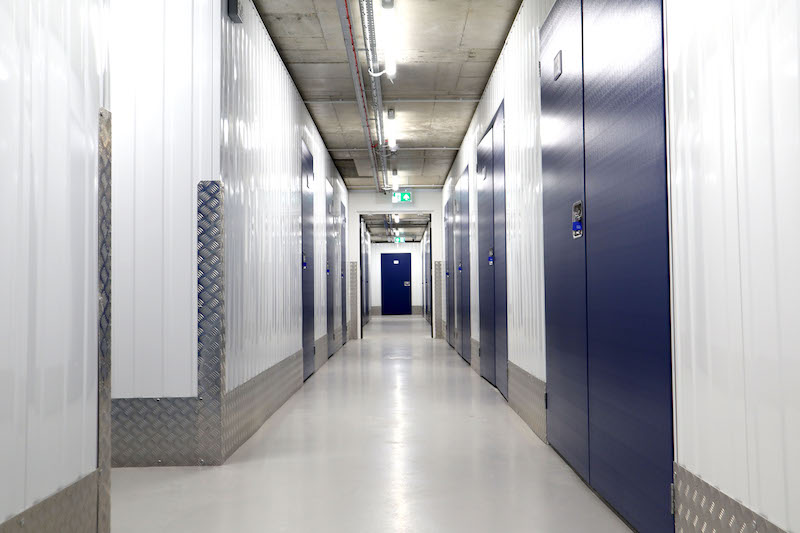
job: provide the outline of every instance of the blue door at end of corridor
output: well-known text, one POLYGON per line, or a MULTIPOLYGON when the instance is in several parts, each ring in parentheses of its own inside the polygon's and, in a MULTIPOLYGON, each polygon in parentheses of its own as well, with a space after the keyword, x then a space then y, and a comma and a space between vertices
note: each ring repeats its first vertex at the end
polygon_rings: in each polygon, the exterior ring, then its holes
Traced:
POLYGON ((382 315, 398 315, 411 314, 411 253, 393 253, 391 254, 381 254, 381 277, 382 315))

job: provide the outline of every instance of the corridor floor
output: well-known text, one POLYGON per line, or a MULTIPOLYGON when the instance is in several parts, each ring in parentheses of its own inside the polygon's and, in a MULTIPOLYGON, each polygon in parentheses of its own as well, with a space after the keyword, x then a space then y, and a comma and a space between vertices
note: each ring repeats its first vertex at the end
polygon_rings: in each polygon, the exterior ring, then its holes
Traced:
POLYGON ((420 317, 375 317, 365 328, 364 340, 348 342, 222 467, 115 469, 112 474, 112 533, 371 532, 503 532, 582 533, 629 532, 628 528, 588 489, 554 451, 536 437, 492 386, 475 374, 444 341, 430 339, 430 326, 420 317))

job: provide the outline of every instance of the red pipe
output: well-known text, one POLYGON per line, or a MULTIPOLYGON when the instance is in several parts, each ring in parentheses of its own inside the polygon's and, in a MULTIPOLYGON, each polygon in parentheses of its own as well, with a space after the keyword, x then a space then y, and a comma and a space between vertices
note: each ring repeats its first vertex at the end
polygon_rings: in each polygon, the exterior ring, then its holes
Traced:
MULTIPOLYGON (((362 97, 362 101, 370 143, 371 141, 371 129, 369 123, 369 115, 366 106, 366 98, 364 92, 361 74, 360 75, 359 61, 356 50, 349 9, 349 5, 347 0, 344 0, 344 4, 346 9, 346 14, 351 40, 351 47, 353 54, 359 83, 359 87, 362 97)), ((371 144, 373 149, 377 146, 377 142, 376 144, 371 144)))

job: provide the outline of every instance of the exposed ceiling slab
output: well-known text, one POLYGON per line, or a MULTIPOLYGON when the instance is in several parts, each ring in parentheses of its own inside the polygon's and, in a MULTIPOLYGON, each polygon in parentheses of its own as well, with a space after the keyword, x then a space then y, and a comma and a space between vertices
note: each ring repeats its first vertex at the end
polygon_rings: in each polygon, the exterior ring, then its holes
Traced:
MULTIPOLYGON (((393 81, 381 77, 384 108, 395 108, 399 150, 389 160, 389 169, 397 169, 397 181, 400 185, 435 187, 442 185, 456 155, 456 150, 408 150, 415 148, 457 148, 461 143, 522 0, 395 0, 399 44, 397 75, 393 81), (405 99, 428 100, 424 102, 396 102, 405 99), (445 98, 448 102, 430 102, 445 98), (467 101, 452 102, 456 97, 467 101)), ((364 188, 374 184, 352 80, 336 0, 254 0, 262 19, 297 86, 347 186, 354 188, 364 188)), ((358 0, 348 0, 357 47, 364 47, 358 0)), ((367 71, 364 53, 359 53, 362 75, 367 71)), ((381 0, 373 0, 378 10, 381 0)))

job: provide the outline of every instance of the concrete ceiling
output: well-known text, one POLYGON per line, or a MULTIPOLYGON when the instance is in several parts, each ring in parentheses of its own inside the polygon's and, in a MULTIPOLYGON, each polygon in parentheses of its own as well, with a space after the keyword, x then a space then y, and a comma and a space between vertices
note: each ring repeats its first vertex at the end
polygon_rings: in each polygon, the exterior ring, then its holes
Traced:
MULTIPOLYGON (((396 109, 399 150, 390 162, 390 168, 396 169, 399 185, 442 187, 457 150, 412 150, 416 148, 458 148, 461 142, 522 0, 395 0, 400 41, 397 72, 393 83, 384 76, 381 80, 385 108, 396 109), (403 99, 450 100, 446 102, 396 102, 403 99), (463 102, 452 102, 452 99, 467 99, 463 102)), ((336 0, 255 0, 256 5, 316 124, 348 188, 354 189, 375 187, 357 106, 336 0)), ((356 46, 364 48, 358 0, 348 0, 354 25, 356 46)), ((359 53, 362 74, 367 71, 364 53, 359 53)), ((379 10, 380 0, 373 0, 379 10)), ((363 79, 365 89, 370 81, 363 79)))
POLYGON ((421 242, 424 233, 426 228, 430 222, 431 218, 430 214, 400 213, 396 214, 376 214, 362 215, 373 243, 385 243, 397 236, 405 237, 406 242, 421 242), (396 228, 398 233, 393 233, 396 228))

